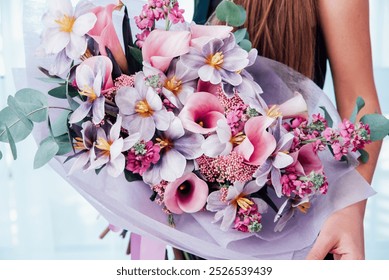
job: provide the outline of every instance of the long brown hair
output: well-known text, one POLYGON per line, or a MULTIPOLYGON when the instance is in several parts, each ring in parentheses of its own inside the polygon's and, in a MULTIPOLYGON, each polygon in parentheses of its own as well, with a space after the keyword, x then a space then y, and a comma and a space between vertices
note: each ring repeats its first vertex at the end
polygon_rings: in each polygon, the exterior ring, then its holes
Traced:
POLYGON ((310 78, 314 78, 315 50, 316 46, 317 18, 317 9, 316 0, 235 0, 234 2, 243 6, 247 12, 247 20, 245 26, 248 30, 253 46, 258 49, 260 55, 279 61, 291 67, 310 78))

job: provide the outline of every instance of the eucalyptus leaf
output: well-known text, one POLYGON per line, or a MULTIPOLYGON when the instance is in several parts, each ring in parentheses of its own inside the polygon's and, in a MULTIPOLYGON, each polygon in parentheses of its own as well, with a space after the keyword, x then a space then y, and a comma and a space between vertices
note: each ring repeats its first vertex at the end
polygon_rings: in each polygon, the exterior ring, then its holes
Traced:
POLYGON ((252 49, 252 44, 249 40, 245 39, 243 39, 239 44, 240 47, 248 52, 252 49))
POLYGON ((246 12, 242 6, 237 5, 234 3, 230 1, 223 1, 217 6, 216 11, 216 15, 219 20, 226 23, 231 26, 237 27, 242 26, 245 22, 247 17, 246 12))
POLYGON ((26 117, 24 112, 21 108, 21 107, 18 103, 16 99, 12 96, 8 96, 7 102, 9 106, 18 116, 23 123, 28 127, 31 121, 26 117))
POLYGON ((369 159, 369 154, 366 150, 362 149, 361 149, 357 151, 361 152, 359 153, 361 154, 359 158, 362 163, 367 163, 369 159))
POLYGON ((333 126, 333 121, 330 115, 327 110, 324 106, 320 106, 320 107, 324 112, 324 116, 327 122, 327 125, 332 128, 333 126))
POLYGON ((43 166, 48 163, 51 159, 53 159, 59 150, 59 147, 56 141, 53 137, 49 136, 40 143, 39 147, 34 159, 34 169, 37 169, 43 166))
POLYGON ((135 174, 130 171, 129 172, 126 168, 124 171, 125 177, 128 182, 141 181, 142 181, 142 177, 138 174, 135 174))
POLYGON ((357 115, 360 111, 365 105, 365 101, 362 99, 364 98, 358 97, 356 101, 356 104, 353 110, 352 114, 350 118, 350 122, 353 123, 357 122, 356 121, 356 119, 357 115))
POLYGON ((63 155, 64 155, 73 151, 72 142, 71 144, 70 139, 68 134, 65 134, 55 137, 55 140, 59 147, 59 151, 55 154, 60 156, 63 155))
POLYGON ((241 29, 240 29, 234 32, 235 39, 236 43, 240 43, 244 38, 245 40, 246 32, 247 34, 247 29, 245 28, 241 29))
POLYGON ((370 126, 370 132, 371 130, 370 139, 373 141, 377 141, 381 140, 386 137, 389 133, 389 120, 384 116, 380 114, 367 114, 361 118, 361 122, 370 126))
POLYGON ((0 111, 0 141, 8 143, 8 140, 6 128, 7 126, 10 131, 16 143, 21 141, 25 139, 32 132, 33 126, 32 120, 26 123, 22 122, 20 118, 9 106, 0 111))
POLYGON ((47 77, 49 78, 37 78, 38 80, 48 83, 64 84, 67 83, 65 82, 67 81, 61 78, 53 78, 47 77))
POLYGON ((70 113, 69 111, 62 111, 64 112, 60 113, 58 117, 52 125, 52 132, 54 136, 54 137, 69 133, 68 132, 68 117, 70 113))
POLYGON ((54 88, 49 91, 48 92, 49 95, 56 98, 62 99, 66 99, 66 85, 61 85, 61 86, 54 88))
POLYGON ((19 106, 22 110, 27 118, 34 122, 43 122, 47 120, 48 112, 48 101, 46 95, 36 90, 32 89, 22 89, 15 94, 15 98, 19 106))
POLYGON ((14 160, 18 159, 17 158, 17 151, 15 142, 12 136, 8 127, 6 125, 6 129, 8 140, 8 142, 10 146, 11 150, 14 160))

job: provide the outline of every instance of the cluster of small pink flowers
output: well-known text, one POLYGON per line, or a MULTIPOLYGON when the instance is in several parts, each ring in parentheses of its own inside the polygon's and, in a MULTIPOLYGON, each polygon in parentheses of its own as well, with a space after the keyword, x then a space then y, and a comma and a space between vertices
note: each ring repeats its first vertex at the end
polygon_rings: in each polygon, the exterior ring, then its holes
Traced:
POLYGON ((105 91, 102 92, 102 93, 107 100, 112 101, 114 100, 114 97, 117 91, 118 90, 123 87, 130 86, 128 87, 133 87, 134 85, 134 77, 123 74, 120 77, 116 78, 114 82, 114 86, 105 91))
POLYGON ((238 231, 254 233, 259 232, 262 228, 262 226, 261 221, 262 217, 261 213, 258 212, 258 208, 256 204, 254 203, 253 205, 249 207, 245 210, 241 208, 240 207, 238 211, 234 223, 234 229, 238 230, 238 231))
POLYGON ((140 15, 135 17, 135 21, 137 26, 143 33, 136 35, 137 40, 136 44, 141 49, 145 40, 153 29, 154 29, 156 21, 166 19, 164 20, 169 20, 174 24, 185 21, 183 16, 184 10, 179 8, 178 0, 148 0, 148 4, 145 4, 143 7, 140 15))
POLYGON ((281 180, 282 188, 282 192, 285 196, 290 197, 293 195, 303 198, 317 191, 318 191, 322 194, 326 194, 328 189, 328 183, 325 175, 321 172, 314 172, 312 171, 309 175, 305 176, 297 173, 294 167, 290 167, 286 169, 286 172, 282 175, 281 180))
POLYGON ((160 146, 157 144, 155 144, 151 141, 146 142, 140 141, 131 148, 128 153, 126 169, 134 173, 139 174, 142 176, 145 171, 153 164, 157 163, 160 158, 160 146))
POLYGON ((209 182, 215 182, 224 183, 228 182, 232 183, 237 181, 244 182, 251 180, 253 175, 257 168, 257 166, 252 166, 244 163, 244 158, 240 155, 235 152, 233 152, 228 155, 224 156, 219 156, 215 158, 211 158, 203 155, 196 160, 199 166, 200 171, 205 178, 209 182))
POLYGON ((176 106, 170 102, 171 101, 166 98, 162 97, 163 101, 163 105, 166 109, 167 111, 171 112, 175 110, 176 108, 176 106))
POLYGON ((217 96, 220 103, 224 108, 226 113, 227 114, 236 108, 241 108, 245 106, 247 107, 243 101, 238 95, 239 94, 234 94, 231 98, 227 97, 223 90, 221 86, 220 85, 217 89, 217 96))
MULTIPOLYGON (((164 196, 165 190, 168 184, 169 183, 165 181, 161 181, 159 184, 152 186, 151 187, 152 191, 156 193, 156 198, 155 196, 154 202, 161 206, 164 205, 164 196)), ((171 213, 165 206, 162 211, 166 213, 167 214, 171 214, 171 213)))
POLYGON ((242 131, 246 122, 243 119, 246 108, 247 110, 247 105, 243 104, 239 104, 234 106, 233 106, 230 111, 226 113, 226 116, 227 122, 231 129, 232 134, 234 135, 242 131))

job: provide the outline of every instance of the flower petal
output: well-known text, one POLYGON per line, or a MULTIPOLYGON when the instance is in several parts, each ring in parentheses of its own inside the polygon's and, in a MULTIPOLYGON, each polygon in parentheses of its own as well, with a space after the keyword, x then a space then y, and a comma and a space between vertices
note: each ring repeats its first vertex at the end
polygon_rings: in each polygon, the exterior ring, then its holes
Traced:
POLYGON ((97 18, 95 14, 91 13, 87 13, 87 14, 82 15, 76 19, 75 23, 74 21, 72 32, 79 36, 84 36, 88 31, 92 29, 95 24, 97 20, 97 18))
POLYGON ((273 162, 273 166, 278 169, 281 169, 286 167, 292 164, 294 160, 293 159, 291 156, 283 152, 278 152, 275 157, 273 162))
POLYGON ((115 159, 111 160, 107 163, 107 171, 112 177, 116 177, 120 176, 123 172, 125 167, 125 159, 124 155, 120 153, 115 159))
POLYGON ((220 227, 222 231, 228 231, 231 227, 235 219, 236 215, 237 207, 233 205, 228 205, 225 209, 223 219, 220 227))
POLYGON ((72 114, 70 117, 69 122, 70 123, 76 123, 82 120, 87 116, 90 111, 92 107, 92 103, 88 102, 83 102, 72 114))
POLYGON ((307 119, 308 113, 308 109, 307 104, 303 97, 300 93, 296 92, 295 91, 294 96, 294 97, 279 105, 279 109, 283 116, 283 118, 289 118, 302 117, 306 119, 307 119))
POLYGON ((203 154, 202 147, 201 149, 204 138, 201 134, 188 133, 183 137, 174 141, 174 149, 181 153, 185 158, 189 160, 198 158, 199 157, 203 154))
POLYGON ((171 182, 175 181, 176 179, 181 177, 183 175, 185 168, 186 164, 186 160, 184 156, 182 155, 177 151, 173 149, 171 149, 163 155, 162 160, 161 171, 160 169, 161 178, 166 181, 171 182))
POLYGON ((221 201, 221 195, 220 191, 215 191, 211 193, 210 193, 207 199, 207 203, 206 208, 208 211, 214 212, 222 210, 227 206, 226 202, 221 201))
POLYGON ((256 178, 256 184, 260 186, 264 186, 268 180, 268 175, 273 167, 272 164, 272 160, 270 159, 268 159, 256 170, 253 176, 254 177, 256 178))

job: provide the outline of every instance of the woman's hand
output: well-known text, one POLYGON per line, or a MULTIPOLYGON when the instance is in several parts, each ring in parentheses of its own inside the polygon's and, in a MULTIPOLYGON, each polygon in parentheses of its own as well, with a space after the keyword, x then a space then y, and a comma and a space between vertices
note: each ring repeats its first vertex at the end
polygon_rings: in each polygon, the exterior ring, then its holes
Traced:
POLYGON ((332 214, 327 220, 323 226, 321 231, 313 247, 309 253, 306 259, 315 260, 323 260, 328 253, 332 253, 335 260, 360 260, 365 258, 364 245, 364 235, 363 220, 366 201, 361 201, 338 211, 332 214))

